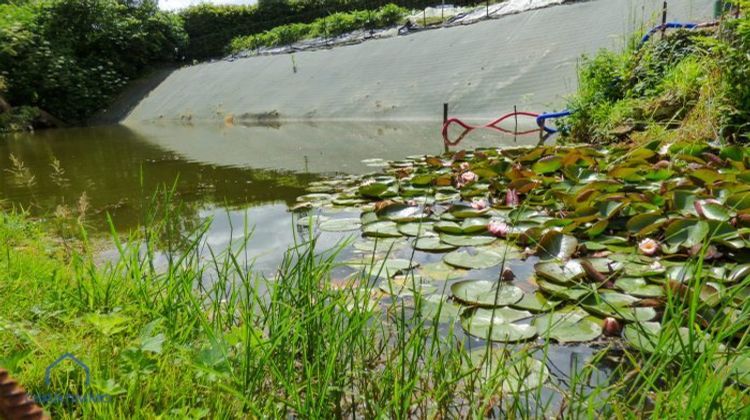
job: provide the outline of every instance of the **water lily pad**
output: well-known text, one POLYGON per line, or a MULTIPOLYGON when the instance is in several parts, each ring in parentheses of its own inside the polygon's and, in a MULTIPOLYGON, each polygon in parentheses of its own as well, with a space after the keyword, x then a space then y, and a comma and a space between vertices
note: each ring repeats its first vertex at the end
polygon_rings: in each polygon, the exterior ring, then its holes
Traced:
POLYGON ((720 355, 713 364, 716 369, 727 374, 734 381, 747 387, 750 387, 750 355, 742 352, 733 352, 726 355, 720 355))
POLYGON ((423 265, 419 268, 419 274, 428 279, 435 281, 443 281, 459 279, 466 275, 467 271, 462 269, 457 269, 444 263, 442 260, 437 262, 423 265))
POLYGON ((473 251, 465 250, 459 250, 451 252, 444 257, 444 262, 454 267, 468 269, 484 269, 494 267, 499 265, 504 261, 504 257, 493 252, 474 249, 473 251))
POLYGON ((367 253, 382 252, 392 252, 402 248, 408 243, 400 238, 378 238, 376 239, 368 239, 356 242, 352 245, 356 250, 367 253))
POLYGON ((496 238, 493 236, 484 234, 476 235, 456 235, 441 233, 440 238, 444 243, 455 246, 481 246, 488 245, 495 242, 496 238))
POLYGON ((532 165, 532 169, 535 173, 540 174, 547 174, 552 173, 556 171, 561 168, 563 160, 562 157, 558 156, 550 155, 552 156, 546 156, 540 159, 532 165))
POLYGON ((656 309, 649 307, 636 307, 630 306, 639 301, 639 299, 632 296, 612 291, 604 291, 598 294, 591 295, 581 302, 581 306, 589 312, 596 315, 604 317, 612 317, 620 320, 641 322, 646 321, 650 321, 657 316, 656 309))
POLYGON ((576 251, 578 244, 577 238, 564 234, 558 231, 551 230, 543 235, 537 247, 537 253, 542 260, 555 259, 565 260, 570 258, 576 251))
POLYGON ((396 276, 391 279, 385 279, 380 282, 379 287, 382 291, 393 296, 403 297, 416 295, 414 294, 427 295, 437 291, 437 287, 429 283, 423 282, 421 277, 412 275, 404 275, 396 276))
POLYGON ((460 223, 451 221, 446 221, 444 220, 439 222, 434 225, 435 230, 443 233, 452 234, 474 234, 486 232, 488 220, 484 218, 468 218, 461 221, 460 223))
POLYGON ((363 231, 364 236, 370 237, 383 238, 393 238, 401 236, 396 223, 391 221, 380 221, 378 222, 372 223, 364 226, 363 231))
POLYGON ((421 315, 424 319, 433 320, 437 319, 438 322, 442 323, 451 322, 459 318, 461 313, 462 307, 453 303, 447 301, 444 296, 437 294, 424 297, 421 302, 421 315))
POLYGON ((358 189, 359 194, 365 197, 372 198, 380 199, 384 198, 393 197, 398 194, 398 187, 395 183, 376 182, 372 182, 367 184, 361 185, 358 189))
POLYGON ((536 274, 541 277, 559 284, 572 284, 579 283, 586 275, 586 273, 578 260, 572 260, 565 263, 547 262, 538 263, 533 266, 536 274))
POLYGON ((530 312, 501 307, 502 308, 484 309, 480 308, 475 310, 468 316, 462 319, 462 326, 468 334, 482 339, 503 342, 515 342, 527 340, 533 338, 537 333, 536 329, 531 325, 513 323, 515 321, 533 316, 530 312))
POLYGON ((521 300, 511 304, 509 306, 515 309, 530 311, 530 312, 537 313, 550 311, 560 304, 558 301, 548 300, 544 294, 540 292, 525 292, 521 300))
POLYGON ((451 292, 454 298, 471 305, 488 306, 506 306, 517 302, 522 299, 524 294, 522 290, 514 286, 500 282, 493 282, 482 280, 466 280, 455 283, 451 286, 451 292))
POLYGON ((382 219, 394 221, 398 223, 402 223, 418 221, 429 219, 429 215, 422 208, 415 206, 411 206, 400 203, 394 203, 380 209, 375 213, 382 219))
POLYGON ((420 251, 428 252, 432 252, 439 253, 453 251, 458 247, 448 244, 441 242, 440 238, 436 237, 424 237, 416 240, 414 244, 414 248, 420 251))
POLYGON ((602 334, 603 321, 591 316, 585 311, 576 307, 568 307, 542 316, 535 319, 533 323, 540 335, 544 337, 549 337, 561 343, 582 342, 594 340, 602 334))
POLYGON ((623 337, 628 344, 634 348, 647 353, 656 353, 674 356, 684 351, 688 354, 692 353, 691 350, 698 352, 702 352, 705 348, 707 337, 704 333, 696 332, 691 339, 691 331, 684 327, 676 328, 674 324, 669 323, 667 327, 663 327, 659 322, 639 322, 626 325, 623 331, 623 337), (691 348, 691 343, 695 346, 691 348))
POLYGON ((571 301, 578 301, 592 293, 595 293, 595 289, 591 286, 585 286, 581 285, 579 286, 564 286, 541 279, 537 279, 536 282, 539 287, 543 292, 560 299, 571 301))
POLYGON ((363 271, 372 275, 380 274, 382 276, 392 277, 403 271, 409 270, 419 265, 414 262, 405 259, 391 258, 384 260, 378 260, 372 261, 366 257, 358 260, 351 260, 345 263, 356 269, 363 271))
POLYGON ((399 232, 406 236, 414 237, 418 237, 435 236, 431 223, 417 222, 398 224, 397 228, 399 232))
POLYGON ((675 253, 681 247, 689 248, 702 243, 709 233, 710 228, 707 222, 691 219, 680 219, 672 222, 668 225, 665 231, 665 253, 675 253))
POLYGON ((526 352, 509 352, 504 349, 490 348, 488 354, 486 346, 470 351, 469 358, 473 368, 478 369, 485 377, 502 378, 502 393, 513 395, 534 391, 543 386, 550 376, 549 370, 543 362, 534 358, 526 352))
POLYGON ((641 278, 623 277, 615 281, 615 287, 630 295, 644 298, 657 297, 661 297, 665 294, 662 286, 648 283, 645 279, 641 278))
POLYGON ((339 219, 332 219, 325 221, 320 224, 320 230, 328 232, 341 232, 359 230, 361 223, 360 218, 343 218, 339 219))

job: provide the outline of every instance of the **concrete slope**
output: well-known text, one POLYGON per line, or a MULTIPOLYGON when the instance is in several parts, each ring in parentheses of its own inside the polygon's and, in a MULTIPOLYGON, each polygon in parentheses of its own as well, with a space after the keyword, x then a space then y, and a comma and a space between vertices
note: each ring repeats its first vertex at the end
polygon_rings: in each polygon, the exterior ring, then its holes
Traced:
MULTIPOLYGON (((480 120, 493 117, 518 105, 519 109, 541 111, 563 106, 563 97, 576 88, 576 63, 582 53, 592 53, 601 48, 620 48, 628 35, 660 21, 661 0, 592 0, 534 10, 470 25, 432 30, 333 49, 206 63, 175 70, 144 98, 125 119, 126 124, 157 120, 224 120, 230 114, 237 120, 270 117, 285 120, 440 120, 443 102, 450 103, 451 114, 480 120)), ((710 16, 714 0, 670 0, 669 20, 697 20, 710 16)))

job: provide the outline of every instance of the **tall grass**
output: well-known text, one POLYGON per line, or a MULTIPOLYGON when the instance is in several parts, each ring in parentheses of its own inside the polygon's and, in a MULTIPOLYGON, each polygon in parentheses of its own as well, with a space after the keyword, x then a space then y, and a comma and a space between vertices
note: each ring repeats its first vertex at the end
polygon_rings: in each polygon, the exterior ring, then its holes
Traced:
MULTIPOLYGON (((48 404, 46 408, 56 417, 133 418, 169 417, 180 418, 291 417, 442 418, 486 417, 530 418, 559 416, 567 418, 629 417, 740 417, 748 411, 748 390, 732 383, 737 376, 723 366, 729 344, 747 354, 748 303, 731 316, 722 315, 727 306, 709 308, 697 298, 706 268, 700 257, 687 293, 668 293, 663 324, 690 328, 689 342, 680 342, 675 329, 665 327, 653 353, 632 351, 616 340, 599 346, 599 352, 576 367, 556 369, 554 356, 562 347, 538 341, 513 345, 497 345, 466 337, 457 324, 440 322, 443 305, 431 310, 417 287, 411 298, 382 298, 371 291, 381 267, 365 269, 346 288, 334 287, 331 280, 345 242, 333 250, 318 250, 312 233, 288 250, 277 273, 269 279, 254 273, 244 246, 252 231, 243 226, 244 240, 227 250, 216 253, 204 240, 211 220, 186 230, 179 223, 180 207, 169 194, 154 199, 144 217, 144 227, 125 239, 112 235, 119 257, 102 264, 87 247, 61 248, 53 245, 42 224, 18 213, 0 214, 0 297, 0 364, 10 369, 32 392, 104 393, 112 397, 108 403, 48 404), (527 354, 545 362, 555 374, 547 384, 527 390, 514 389, 512 378, 525 375, 515 358, 527 354), (44 384, 45 367, 65 351, 73 353, 89 365, 93 377, 88 388, 80 371, 66 365, 55 372, 51 388, 44 384), (699 327, 712 333, 700 349, 696 345, 699 327)), ((737 293, 750 285, 747 279, 729 292, 737 293)))

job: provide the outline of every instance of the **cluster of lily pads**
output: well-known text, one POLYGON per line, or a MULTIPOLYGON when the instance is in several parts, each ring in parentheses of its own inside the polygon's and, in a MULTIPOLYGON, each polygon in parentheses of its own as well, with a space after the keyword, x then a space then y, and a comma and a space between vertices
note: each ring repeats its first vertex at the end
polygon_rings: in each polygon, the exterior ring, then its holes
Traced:
POLYGON ((356 207, 362 212, 359 218, 321 220, 320 230, 343 231, 360 228, 365 240, 354 245, 362 251, 375 252, 383 280, 380 288, 389 294, 405 296, 418 290, 428 296, 426 301, 459 318, 467 334, 499 342, 516 342, 541 337, 563 343, 592 341, 603 335, 621 336, 633 347, 652 352, 662 325, 664 307, 670 298, 695 299, 707 310, 700 313, 698 323, 708 331, 716 317, 741 318, 750 286, 750 148, 701 144, 675 144, 664 146, 656 142, 636 148, 550 147, 466 150, 439 156, 414 156, 390 163, 380 173, 322 181, 311 185, 310 194, 300 197, 296 210, 323 207, 356 207), (443 260, 418 266, 413 259, 391 259, 382 252, 400 247, 441 256, 443 260), (534 265, 532 278, 518 278, 509 267, 520 259, 534 265), (493 271, 498 274, 492 278, 465 279, 471 274, 493 271), (448 280, 449 287, 438 286, 448 280))

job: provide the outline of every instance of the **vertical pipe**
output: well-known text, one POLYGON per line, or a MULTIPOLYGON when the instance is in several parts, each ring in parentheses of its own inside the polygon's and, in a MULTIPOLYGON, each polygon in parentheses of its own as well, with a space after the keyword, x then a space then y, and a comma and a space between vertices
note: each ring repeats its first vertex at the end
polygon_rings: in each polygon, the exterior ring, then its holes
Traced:
POLYGON ((486 15, 488 19, 489 17, 489 0, 486 0, 486 15))
POLYGON ((666 30, 667 17, 668 7, 668 1, 664 0, 663 4, 662 17, 662 27, 661 34, 662 40, 665 36, 666 30))
POLYGON ((515 122, 514 131, 514 143, 517 142, 518 124, 518 120, 517 107, 518 106, 514 105, 514 118, 515 122))

